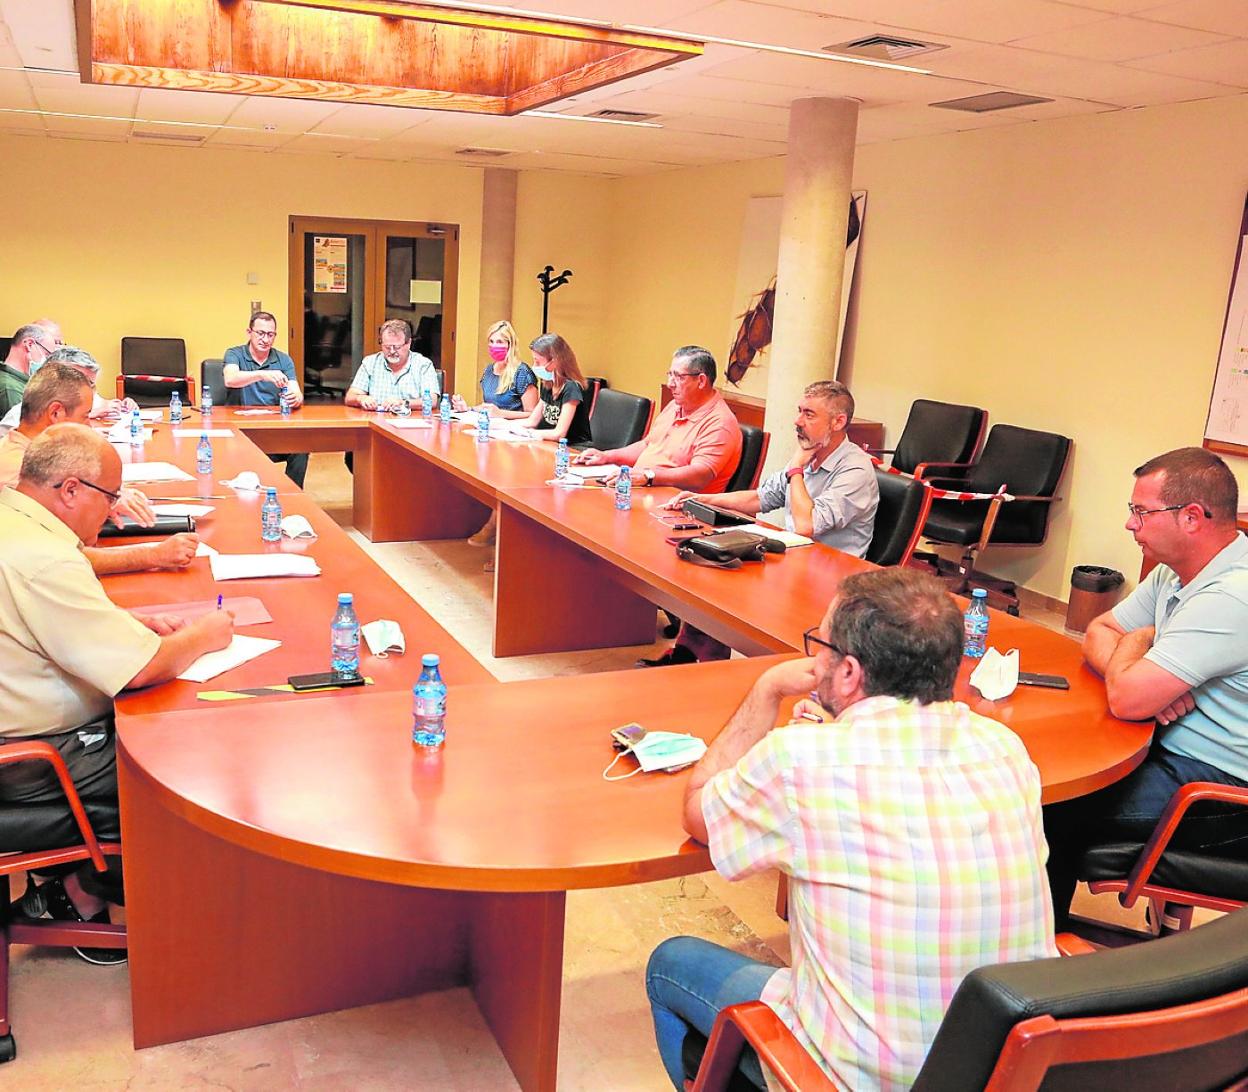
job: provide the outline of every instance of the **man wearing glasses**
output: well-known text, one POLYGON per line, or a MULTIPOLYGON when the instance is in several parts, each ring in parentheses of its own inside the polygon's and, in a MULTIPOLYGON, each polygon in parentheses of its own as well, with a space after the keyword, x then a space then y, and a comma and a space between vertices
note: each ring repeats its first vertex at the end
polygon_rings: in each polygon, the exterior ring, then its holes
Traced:
MULTIPOLYGON (((805 657, 784 662, 765 671, 689 776, 682 823, 691 837, 708 845, 716 870, 730 880, 771 868, 788 875, 792 967, 779 969, 701 939, 678 936, 662 943, 651 957, 646 978, 661 1059, 676 1089, 683 1087, 682 1047, 690 1027, 707 1036, 720 1008, 758 998, 770 1005, 840 1088, 910 1088, 955 990, 965 975, 982 964, 1056 956, 1045 875, 1039 774, 1017 734, 951 699, 964 645, 960 609, 935 578, 911 569, 884 569, 845 578, 824 620, 806 633, 805 657), (802 695, 788 724, 778 726, 782 704, 802 695)), ((757 1057, 747 1049, 740 1065, 754 1084, 764 1087, 757 1057)))
POLYGON ((345 404, 368 410, 394 411, 404 403, 411 409, 420 410, 423 391, 429 390, 436 404, 441 393, 433 361, 411 349, 412 333, 410 324, 405 319, 392 319, 383 323, 379 330, 379 351, 363 359, 345 395, 345 404))
MULTIPOLYGON (((121 459, 103 437, 83 425, 68 423, 51 427, 29 445, 17 487, 0 491, 0 726, 0 739, 41 738, 59 750, 83 799, 116 802, 117 790, 112 698, 123 689, 146 687, 172 680, 200 656, 230 644, 233 618, 228 611, 210 611, 192 623, 175 616, 137 617, 111 603, 80 548, 94 543, 122 484, 121 459)), ((68 920, 107 920, 106 902, 120 898, 119 875, 100 876, 88 862, 76 874, 44 884, 50 914, 68 920)), ((26 803, 65 801, 50 764, 31 761, 0 766, 0 799, 26 803)), ((124 962, 125 952, 77 949, 88 962, 124 962)))
POLYGON ((735 472, 740 459, 742 442, 739 424, 721 394, 715 388, 717 369, 712 353, 698 346, 686 346, 675 351, 666 380, 672 398, 659 414, 646 437, 627 447, 604 451, 589 447, 574 458, 574 462, 583 465, 615 464, 630 469, 634 485, 671 487, 705 493, 721 493, 735 472))
POLYGON ((13 406, 21 401, 23 391, 30 377, 59 345, 59 330, 54 333, 40 324, 26 324, 15 331, 9 351, 5 359, 0 365, 0 418, 8 414, 13 406))
MULTIPOLYGON (((1248 541, 1236 528, 1238 488, 1232 472, 1218 455, 1191 446, 1167 452, 1137 467, 1126 527, 1155 567, 1126 599, 1090 623, 1082 645, 1086 662, 1104 677, 1111 712, 1127 720, 1155 720, 1157 726, 1149 756, 1131 775, 1098 793, 1046 809, 1046 826, 1052 851, 1049 868, 1058 928, 1064 928, 1082 854, 1092 844, 1145 843, 1174 792, 1191 781, 1248 786, 1248 541)), ((1183 819, 1176 838, 1188 847, 1209 848, 1248 837, 1248 814, 1199 811, 1183 819)))
MULTIPOLYGON (((277 330, 276 318, 270 313, 259 311, 252 315, 247 332, 247 343, 226 350, 223 359, 223 380, 226 387, 237 392, 238 402, 244 406, 265 407, 277 406, 285 398, 293 409, 300 408, 304 399, 296 379, 295 365, 291 357, 274 346, 277 330)), ((269 454, 270 461, 285 463, 285 474, 302 489, 308 465, 308 457, 306 453, 269 454)))

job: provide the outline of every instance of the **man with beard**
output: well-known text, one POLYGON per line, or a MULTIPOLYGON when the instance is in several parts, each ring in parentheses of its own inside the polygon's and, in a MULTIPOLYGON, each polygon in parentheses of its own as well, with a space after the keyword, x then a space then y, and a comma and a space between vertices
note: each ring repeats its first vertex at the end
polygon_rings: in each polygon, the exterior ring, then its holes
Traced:
MULTIPOLYGON (((784 468, 761 482, 759 488, 716 495, 682 492, 666 504, 667 508, 680 508, 686 500, 693 499, 750 517, 773 511, 783 511, 783 527, 859 558, 864 555, 871 542, 879 496, 874 467, 869 456, 845 434, 854 412, 854 400, 846 385, 826 379, 807 385, 799 402, 794 426, 798 447, 784 468)), ((686 624, 679 635, 675 646, 660 658, 662 664, 728 658, 729 647, 686 624)))
MULTIPOLYGON (((1017 734, 952 698, 964 642, 959 608, 933 576, 895 567, 846 577, 823 621, 805 633, 805 657, 782 662, 763 673, 689 776, 684 800, 683 829, 708 847, 716 871, 731 880, 772 868, 788 875, 792 968, 776 968, 696 937, 673 937, 658 947, 649 961, 647 982, 660 1056, 676 1089, 683 1087, 683 1042, 691 1026, 707 1036, 720 1009, 757 998, 770 1005, 838 1086, 850 1089, 910 1088, 960 980, 976 966, 1056 955, 1046 874, 1038 772, 1017 734), (814 691, 794 708, 792 722, 777 726, 783 702, 814 691)), ((740 1065, 755 1086, 764 1087, 757 1057, 747 1048, 740 1065)))

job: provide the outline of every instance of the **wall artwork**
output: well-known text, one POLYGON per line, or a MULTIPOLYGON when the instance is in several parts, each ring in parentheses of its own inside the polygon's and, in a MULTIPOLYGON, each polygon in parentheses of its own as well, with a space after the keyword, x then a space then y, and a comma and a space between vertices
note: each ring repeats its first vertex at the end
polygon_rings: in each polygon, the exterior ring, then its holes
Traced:
POLYGON ((1248 241, 1248 200, 1241 222, 1228 303, 1214 384, 1205 431, 1206 446, 1227 454, 1248 455, 1248 262, 1245 257, 1248 241))
MULTIPOLYGON (((747 205, 740 250, 729 345, 725 366, 727 377, 741 393, 765 399, 769 363, 778 258, 782 197, 752 197, 747 205)), ((851 200, 845 255, 845 264, 837 342, 843 348, 846 317, 853 287, 857 253, 865 213, 866 191, 854 191, 851 200)))

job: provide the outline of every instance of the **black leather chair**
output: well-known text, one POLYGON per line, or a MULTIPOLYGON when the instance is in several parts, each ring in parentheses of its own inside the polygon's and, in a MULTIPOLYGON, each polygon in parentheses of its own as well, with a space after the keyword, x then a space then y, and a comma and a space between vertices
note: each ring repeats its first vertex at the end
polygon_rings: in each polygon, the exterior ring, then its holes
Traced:
POLYGON ((1130 909, 1140 897, 1150 899, 1154 928, 1159 928, 1167 905, 1178 919, 1180 929, 1190 928, 1193 908, 1200 907, 1225 912, 1248 906, 1248 789, 1196 781, 1176 791, 1146 844, 1121 842, 1091 846, 1080 863, 1079 876, 1088 882, 1091 892, 1117 891, 1121 905, 1130 909), (1209 805, 1242 809, 1242 835, 1211 850, 1186 847, 1174 838, 1188 809, 1209 805))
POLYGON ((598 395, 601 390, 609 388, 609 383, 605 378, 596 376, 586 376, 586 384, 585 399, 588 405, 588 410, 592 417, 596 404, 598 395))
POLYGON ((908 563, 918 542, 932 502, 932 488, 920 479, 892 474, 877 468, 875 472, 879 493, 879 505, 876 512, 872 540, 865 556, 868 561, 881 566, 903 566, 908 563))
MULTIPOLYGON (((957 989, 911 1092, 1065 1092, 1123 1088, 1184 1090, 1237 1088, 1248 1073, 1248 913, 1241 911, 1181 935, 1130 947, 1097 951, 1067 935, 1057 939, 1067 957, 982 967, 971 972, 957 989)), ((835 1087, 769 1007, 757 1001, 730 1007, 719 1014, 709 1042, 693 1031, 685 1039, 683 1058, 690 1092, 743 1092, 754 1087, 736 1068, 742 1045, 747 1042, 789 1092, 823 1092, 835 1087)))
POLYGON ((589 419, 591 439, 590 445, 601 450, 608 450, 627 446, 641 439, 645 434, 650 421, 653 405, 650 399, 610 389, 604 389, 599 392, 589 419))
MULTIPOLYGON (((967 501, 935 498, 922 533, 933 542, 963 546, 963 556, 951 584, 961 593, 972 583, 973 564, 977 554, 987 546, 1039 546, 1046 540, 1051 506, 1070 454, 1071 440, 1057 434, 999 424, 992 427, 979 460, 961 478, 948 479, 929 474, 927 480, 943 488, 975 493, 994 494, 1003 487, 1015 500, 967 501)), ((999 588, 1008 599, 1013 596, 1013 587, 1003 585, 999 588)))
POLYGON ((201 388, 210 392, 214 405, 229 405, 233 391, 225 385, 223 375, 224 362, 220 359, 206 359, 201 362, 200 370, 201 374, 201 388))
POLYGON ((896 449, 872 451, 876 455, 892 454, 891 467, 907 475, 924 477, 928 469, 934 467, 951 468, 969 466, 982 442, 988 416, 986 411, 980 408, 917 398, 912 405, 896 449))
POLYGON ((175 389, 185 404, 195 405, 195 380, 187 375, 186 346, 182 338, 123 337, 121 343, 121 373, 117 378, 117 398, 132 398, 140 406, 152 407, 166 405, 175 389))
POLYGON ((65 802, 28 805, 0 802, 0 878, 5 896, 0 899, 0 1012, 0 1062, 11 1061, 17 1052, 8 1010, 8 975, 10 946, 17 944, 69 947, 124 948, 126 944, 125 926, 99 923, 76 923, 32 917, 24 913, 20 900, 10 906, 7 895, 10 875, 21 872, 56 873, 70 871, 89 859, 101 873, 107 868, 107 856, 121 856, 118 805, 80 801, 60 754, 47 742, 30 739, 9 741, 0 747, 0 764, 28 761, 45 761, 53 764, 66 797, 65 802))
POLYGON ((770 443, 770 434, 755 426, 741 424, 742 446, 740 460, 736 470, 723 491, 730 492, 753 489, 757 486, 770 443))

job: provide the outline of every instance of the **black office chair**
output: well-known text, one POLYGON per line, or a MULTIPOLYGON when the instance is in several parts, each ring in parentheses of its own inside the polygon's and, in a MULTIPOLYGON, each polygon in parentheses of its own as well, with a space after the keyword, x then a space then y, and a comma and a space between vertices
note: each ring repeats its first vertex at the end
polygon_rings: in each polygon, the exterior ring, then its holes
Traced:
POLYGON ((12 340, 11 336, 0 336, 0 361, 3 361, 7 356, 12 344, 12 340))
POLYGON ((723 490, 729 492, 755 489, 757 486, 770 443, 770 434, 755 426, 741 424, 742 446, 740 459, 736 470, 723 490))
POLYGON ((610 385, 604 378, 595 376, 588 376, 585 380, 585 389, 583 398, 585 402, 592 421, 592 415, 595 409, 599 392, 610 385))
POLYGON ((653 404, 650 399, 611 389, 601 389, 589 419, 591 439, 590 445, 601 450, 609 450, 630 445, 641 439, 645 434, 651 418, 653 404))
POLYGON ((1016 612, 1017 598, 1012 583, 989 580, 973 572, 974 558, 987 546, 1039 546, 1046 540, 1051 506, 1070 454, 1071 439, 1057 434, 999 424, 993 426, 978 462, 961 478, 948 479, 928 474, 927 480, 946 489, 991 495, 1003 488, 1015 498, 1008 503, 997 497, 990 501, 934 500, 922 533, 933 542, 963 546, 962 559, 948 580, 955 591, 962 592, 973 583, 1000 593, 1016 612))
POLYGON ((10 905, 7 896, 9 876, 17 872, 62 873, 73 870, 89 859, 101 873, 107 868, 106 856, 121 856, 119 812, 116 803, 81 802, 60 754, 49 743, 33 739, 11 740, 0 748, 0 765, 25 761, 46 761, 53 765, 66 798, 63 803, 20 804, 0 803, 0 880, 5 894, 0 899, 0 1062, 11 1061, 17 1053, 8 1008, 9 953, 13 944, 65 947, 122 948, 126 947, 125 925, 69 922, 32 917, 23 911, 22 900, 10 905))
POLYGON ((223 374, 224 363, 221 358, 203 360, 200 367, 201 377, 201 389, 211 392, 212 400, 214 405, 225 405, 238 401, 234 391, 225 385, 223 374))
POLYGON ((879 491, 879 504, 876 512, 872 539, 865 556, 868 561, 881 566, 903 566, 908 563, 918 542, 932 502, 932 488, 920 479, 888 473, 877 468, 875 474, 879 491))
POLYGON ((117 378, 117 398, 132 398, 140 406, 152 407, 167 405, 175 389, 186 404, 195 405, 195 380, 187 375, 186 347, 184 339, 178 338, 123 337, 121 343, 121 373, 117 378))
POLYGON ((871 450, 874 455, 892 454, 891 467, 907 475, 924 477, 930 467, 956 468, 970 465, 983 440, 988 414, 980 408, 917 398, 913 403, 896 449, 871 450))

